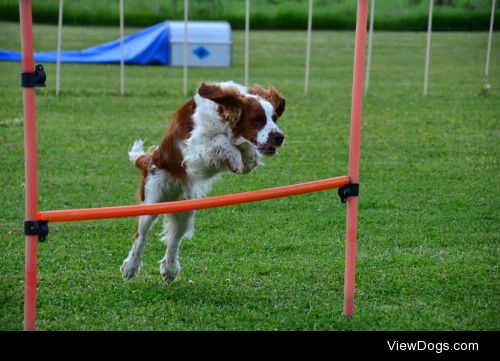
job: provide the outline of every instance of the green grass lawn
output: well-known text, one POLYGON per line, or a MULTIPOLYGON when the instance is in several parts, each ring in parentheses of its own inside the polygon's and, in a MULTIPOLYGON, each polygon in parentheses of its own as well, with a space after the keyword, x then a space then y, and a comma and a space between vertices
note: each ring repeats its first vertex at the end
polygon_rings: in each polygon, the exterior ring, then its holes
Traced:
MULTIPOLYGON (((345 209, 333 191, 197 212, 196 235, 181 246, 182 273, 170 287, 162 283, 158 270, 164 250, 157 236, 161 229, 160 222, 153 227, 140 275, 128 284, 121 279, 119 267, 130 246, 136 220, 127 219, 50 224, 49 241, 39 244, 38 329, 48 330, 499 330, 499 210, 500 36, 494 36, 491 70, 492 91, 486 96, 480 95, 487 37, 485 33, 433 33, 429 96, 422 97, 425 33, 375 33, 370 93, 364 99, 360 173, 359 223, 355 315, 351 318, 342 317, 345 209)), ((144 137, 148 145, 158 143, 167 128, 169 116, 182 102, 182 69, 157 66, 126 66, 126 97, 119 97, 119 67, 114 65, 62 65, 61 97, 55 98, 55 65, 45 64, 48 75, 47 88, 37 90, 39 202, 40 210, 134 204, 139 172, 128 162, 127 151, 134 138, 144 137)), ((287 109, 279 125, 288 138, 279 155, 248 176, 225 175, 210 193, 214 195, 288 184, 346 174, 354 34, 350 32, 314 32, 310 95, 303 97, 305 32, 252 32, 250 82, 275 85, 287 98, 287 109)), ((23 221, 23 127, 15 120, 23 117, 18 63, 0 62, 0 198, 2 206, 0 229, 0 330, 22 329, 24 252, 23 221)), ((190 69, 190 91, 204 80, 243 80, 243 33, 234 31, 234 66, 229 69, 190 69)), ((77 49, 118 38, 118 29, 67 27, 63 36, 64 49, 77 49)), ((54 50, 57 27, 37 25, 34 32, 36 50, 54 50)), ((0 49, 19 49, 18 24, 0 23, 0 49)))

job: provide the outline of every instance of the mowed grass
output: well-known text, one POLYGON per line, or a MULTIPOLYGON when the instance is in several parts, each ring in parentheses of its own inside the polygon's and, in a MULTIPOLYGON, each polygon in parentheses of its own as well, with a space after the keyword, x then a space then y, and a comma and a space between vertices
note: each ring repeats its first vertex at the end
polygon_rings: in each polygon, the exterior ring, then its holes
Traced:
MULTIPOLYGON (((491 69, 492 91, 486 96, 480 95, 487 37, 485 33, 433 33, 429 97, 422 96, 425 37, 424 33, 375 33, 370 93, 364 98, 361 161, 355 315, 351 318, 342 317, 344 257, 345 207, 339 201, 335 190, 257 203, 198 211, 195 237, 181 244, 181 276, 169 287, 162 282, 157 269, 165 251, 158 239, 161 221, 153 228, 139 276, 131 282, 123 282, 118 268, 131 245, 136 219, 126 219, 50 224, 49 240, 38 247, 38 329, 48 330, 499 330, 499 208, 500 36, 494 35, 491 69)), ((62 65, 61 97, 55 97, 55 64, 45 64, 48 75, 47 88, 37 90, 39 204, 40 210, 133 204, 139 173, 127 160, 127 149, 135 138, 145 138, 148 146, 158 143, 166 130, 170 114, 182 103, 182 69, 157 66, 126 66, 126 97, 119 97, 119 67, 114 65, 62 65)), ((250 82, 275 85, 287 98, 287 109, 280 123, 288 139, 277 157, 265 160, 265 166, 246 176, 225 175, 210 194, 215 195, 270 187, 346 174, 354 32, 314 32, 313 43, 310 96, 303 96, 305 34, 301 32, 252 32, 250 82)), ((0 330, 22 329, 24 252, 23 221, 23 127, 14 120, 23 116, 18 63, 1 63, 0 70, 0 196, 2 207, 0 229, 0 330)), ((234 67, 227 69, 190 69, 189 89, 192 93, 199 82, 209 80, 243 80, 243 33, 234 31, 234 67)), ((63 40, 65 49, 78 49, 119 37, 117 28, 66 27, 63 40)), ((34 31, 36 50, 55 49, 56 27, 36 25, 34 31)), ((19 49, 18 24, 0 23, 0 48, 19 49)))

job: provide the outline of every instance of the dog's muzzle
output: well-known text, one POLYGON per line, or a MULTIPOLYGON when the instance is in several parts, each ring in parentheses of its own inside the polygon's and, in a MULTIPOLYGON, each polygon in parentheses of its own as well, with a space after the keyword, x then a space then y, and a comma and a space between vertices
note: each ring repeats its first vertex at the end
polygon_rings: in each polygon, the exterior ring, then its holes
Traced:
POLYGON ((283 143, 285 138, 283 134, 279 132, 271 132, 265 144, 258 144, 257 147, 260 153, 265 156, 272 156, 276 154, 276 148, 281 146, 283 143))

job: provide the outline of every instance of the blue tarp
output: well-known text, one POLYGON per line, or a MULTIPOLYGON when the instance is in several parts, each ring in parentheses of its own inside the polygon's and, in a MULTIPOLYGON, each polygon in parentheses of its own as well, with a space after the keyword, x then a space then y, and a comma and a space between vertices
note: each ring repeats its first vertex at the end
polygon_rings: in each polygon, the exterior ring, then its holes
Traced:
MULTIPOLYGON (((126 64, 161 64, 168 65, 170 62, 169 45, 168 22, 163 22, 142 30, 124 38, 125 47, 124 59, 126 64)), ((61 51, 61 62, 76 63, 120 63, 120 40, 117 40, 82 50, 68 51, 61 51)), ((51 51, 49 52, 38 52, 34 53, 34 62, 56 62, 57 51, 51 51)), ((21 53, 6 50, 0 50, 0 61, 21 61, 21 53)))

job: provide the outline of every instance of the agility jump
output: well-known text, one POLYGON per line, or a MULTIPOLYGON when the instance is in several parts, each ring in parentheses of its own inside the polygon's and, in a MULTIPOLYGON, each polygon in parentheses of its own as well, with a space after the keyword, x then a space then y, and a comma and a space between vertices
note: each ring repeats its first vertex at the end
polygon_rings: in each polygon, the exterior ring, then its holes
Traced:
POLYGON ((25 281, 24 308, 24 330, 36 330, 37 241, 44 239, 48 232, 48 222, 58 222, 97 219, 128 217, 143 215, 182 212, 278 198, 331 189, 338 188, 341 200, 347 204, 344 291, 344 315, 351 316, 354 310, 354 294, 358 192, 359 188, 359 159, 363 80, 364 52, 366 35, 368 0, 358 0, 357 10, 353 78, 349 148, 348 175, 287 186, 183 201, 100 208, 46 211, 38 211, 37 200, 36 129, 35 87, 44 86, 45 74, 41 66, 34 67, 33 54, 31 0, 19 0, 22 56, 22 73, 24 128, 25 172, 25 281))

